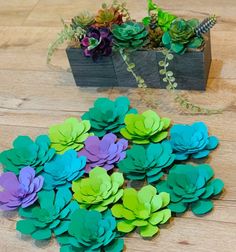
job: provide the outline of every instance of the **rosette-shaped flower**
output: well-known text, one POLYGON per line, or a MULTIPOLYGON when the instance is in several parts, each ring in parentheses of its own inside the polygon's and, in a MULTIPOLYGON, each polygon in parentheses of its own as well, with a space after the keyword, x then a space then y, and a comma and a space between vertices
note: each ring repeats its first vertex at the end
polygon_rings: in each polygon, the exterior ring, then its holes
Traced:
POLYGON ((147 179, 147 183, 152 183, 158 181, 163 175, 163 169, 168 168, 172 164, 175 159, 175 155, 172 153, 172 149, 170 143, 165 141, 157 145, 152 143, 146 146, 140 145, 133 145, 133 147, 127 151, 127 157, 123 160, 118 163, 118 167, 120 171, 124 173, 128 179, 133 180, 142 180, 147 179))
POLYGON ((88 133, 89 129, 90 131, 90 125, 89 121, 85 120, 84 120, 80 122, 78 119, 74 118, 67 118, 63 123, 52 126, 49 129, 49 137, 51 141, 51 147, 55 148, 57 153, 63 154, 66 150, 73 149, 78 151, 84 147, 84 141, 90 136, 94 134, 88 133))
POLYGON ((110 204, 115 203, 122 197, 123 193, 123 189, 121 188, 124 182, 123 174, 116 172, 109 176, 104 168, 99 167, 95 167, 89 174, 89 178, 82 178, 72 183, 72 189, 74 193, 74 197, 79 203, 81 208, 84 208, 94 210, 101 212, 106 210, 110 204))
POLYGON ((20 207, 25 208, 33 204, 38 198, 37 194, 41 189, 43 185, 44 180, 42 176, 35 177, 35 170, 30 167, 25 167, 21 169, 19 176, 19 180, 14 173, 10 172, 3 173, 0 177, 0 186, 5 190, 0 192, 0 209, 7 211, 10 210, 14 210, 20 207))
POLYGON ((171 211, 165 208, 169 203, 170 199, 169 194, 164 192, 158 195, 156 189, 150 185, 146 185, 138 193, 135 189, 131 188, 127 188, 124 190, 124 194, 122 198, 122 204, 115 204, 111 209, 113 216, 119 219, 117 225, 118 231, 125 233, 129 233, 137 227, 141 228, 140 229, 140 235, 143 237, 151 237, 155 235, 159 231, 158 224, 164 224, 170 219, 171 215, 171 211))
POLYGON ((110 170, 114 168, 114 164, 118 163, 121 160, 125 158, 126 154, 125 150, 127 149, 128 145, 128 141, 124 139, 122 139, 118 140, 115 134, 109 133, 104 136, 101 140, 96 136, 92 136, 87 138, 85 142, 85 147, 79 152, 78 153, 79 156, 85 156, 87 159, 86 169, 85 170, 87 173, 91 171, 94 167, 99 166, 105 168, 106 170, 110 170))
POLYGON ((177 124, 170 128, 170 142, 174 152, 176 155, 176 160, 185 160, 189 157, 196 158, 196 159, 206 157, 210 152, 212 150, 216 148, 218 144, 219 140, 214 136, 208 136, 208 130, 206 125, 202 122, 196 122, 191 125, 187 125, 177 124))
POLYGON ((192 19, 187 21, 183 19, 177 18, 172 23, 170 27, 169 31, 165 32, 162 38, 163 43, 167 48, 172 50, 173 52, 181 54, 185 52, 186 48, 197 48, 201 46, 203 42, 203 39, 195 35, 195 30, 198 25, 199 25, 199 21, 195 19, 192 19))
POLYGON ((201 215, 206 213, 212 210, 213 204, 210 198, 222 192, 224 186, 223 182, 219 179, 215 179, 211 180, 214 174, 213 169, 207 164, 194 166, 187 164, 185 165, 177 165, 173 167, 170 171, 168 175, 167 180, 161 182, 156 185, 158 192, 167 192, 170 194, 170 198, 171 202, 168 207, 172 212, 179 213, 184 213, 189 207, 193 213, 197 215, 201 215))
POLYGON ((61 246, 61 251, 82 251, 87 252, 91 251, 102 252, 122 252, 124 245, 123 239, 116 238, 116 222, 115 218, 111 215, 110 211, 106 211, 106 212, 102 214, 96 211, 90 211, 83 209, 77 209, 71 216, 71 220, 68 231, 69 234, 66 234, 56 238, 61 246))
POLYGON ((59 189, 58 188, 66 186, 67 187, 71 187, 71 185, 72 181, 77 179, 81 177, 84 173, 84 169, 86 164, 86 157, 82 156, 78 158, 77 152, 74 150, 69 150, 64 153, 65 154, 59 155, 59 154, 51 161, 45 164, 43 173, 42 174, 45 180, 43 188, 46 190, 52 190, 55 188, 59 189))
POLYGON ((116 24, 112 26, 112 32, 114 40, 113 42, 114 42, 115 47, 119 48, 120 49, 127 49, 136 50, 144 46, 149 42, 148 37, 148 32, 143 24, 132 21, 128 21, 120 25, 116 25, 116 24))
POLYGON ((52 190, 53 191, 42 191, 38 193, 38 197, 39 205, 29 207, 25 211, 22 207, 19 211, 20 216, 26 218, 25 220, 21 220, 17 222, 16 229, 23 234, 27 235, 31 235, 33 239, 40 240, 47 240, 51 238, 53 233, 56 236, 60 235, 66 232, 68 229, 70 222, 69 220, 72 213, 80 207, 76 201, 71 201, 72 195, 69 189, 61 188, 56 193, 52 190))
POLYGON ((168 132, 167 130, 170 124, 170 119, 168 118, 160 118, 154 111, 150 110, 149 110, 147 111, 146 111, 141 114, 130 114, 125 117, 125 127, 121 129, 120 133, 127 139, 132 141, 133 143, 138 144, 147 144, 151 142, 155 142, 156 143, 161 141, 167 137, 168 136, 168 132))
POLYGON ((133 113, 137 113, 136 109, 130 109, 130 102, 128 98, 126 97, 121 97, 123 96, 117 98, 113 101, 107 98, 98 98, 94 103, 94 107, 90 108, 88 112, 85 113, 82 117, 83 120, 89 120, 91 125, 91 132, 92 132, 97 136, 101 137, 108 133, 112 132, 113 133, 118 133, 120 130, 124 125, 124 119, 126 115, 126 114, 133 113))
POLYGON ((86 29, 90 26, 95 22, 94 15, 93 15, 87 11, 85 12, 83 12, 76 16, 72 18, 71 22, 71 26, 75 31, 77 28, 81 28, 86 29))
POLYGON ((92 57, 94 61, 95 60, 100 56, 109 56, 112 52, 112 35, 109 29, 107 28, 100 28, 90 27, 87 32, 85 36, 81 41, 81 44, 84 51, 85 56, 88 57, 92 57))
POLYGON ((40 172, 43 168, 44 164, 52 159, 55 153, 55 149, 50 149, 50 141, 47 135, 41 135, 36 138, 35 143, 31 138, 27 136, 19 136, 14 140, 12 149, 7 150, 0 153, 0 163, 2 163, 5 171, 9 171, 14 173, 18 175, 21 169, 27 166, 30 166, 36 170, 36 173, 40 172))

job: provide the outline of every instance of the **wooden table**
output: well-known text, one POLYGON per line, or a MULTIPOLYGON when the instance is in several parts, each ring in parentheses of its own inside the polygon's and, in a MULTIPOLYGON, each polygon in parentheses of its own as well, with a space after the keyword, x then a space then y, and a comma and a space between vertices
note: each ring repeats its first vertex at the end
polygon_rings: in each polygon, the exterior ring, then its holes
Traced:
MULTIPOLYGON (((221 141, 219 148, 212 154, 208 161, 215 170, 216 177, 223 179, 225 183, 225 192, 220 199, 214 201, 215 207, 212 213, 200 218, 188 212, 180 218, 175 218, 167 227, 162 229, 160 234, 152 240, 143 240, 135 233, 125 239, 127 252, 174 252, 178 251, 205 252, 231 252, 236 251, 236 110, 236 25, 236 0, 180 0, 158 1, 163 8, 194 17, 202 17, 209 12, 214 13, 219 17, 219 22, 212 32, 212 43, 213 61, 207 91, 203 92, 184 92, 194 103, 213 108, 224 108, 223 114, 208 116, 193 116, 182 112, 174 102, 172 97, 164 90, 157 90, 147 91, 144 101, 140 101, 140 96, 136 89, 114 89, 89 88, 81 89, 76 87, 70 72, 63 70, 68 68, 68 63, 65 55, 64 48, 58 51, 53 61, 54 64, 63 68, 50 69, 46 63, 46 54, 48 45, 60 30, 60 17, 68 19, 84 9, 97 10, 103 1, 99 0, 22 0, 0 1, 0 144, 1 151, 10 147, 13 139, 19 135, 28 135, 33 137, 42 133, 47 133, 49 125, 60 122, 70 116, 79 116, 90 107, 96 98, 104 96, 114 98, 120 95, 129 95, 132 102, 140 111, 144 111, 149 105, 146 101, 151 100, 151 106, 155 105, 155 109, 161 116, 168 116, 176 123, 189 123, 202 120, 209 126, 210 133, 219 137, 221 141)), ((2 214, 0 221, 0 252, 24 251, 28 252, 41 251, 58 251, 58 247, 55 241, 42 244, 35 243, 29 238, 21 239, 19 233, 15 229, 16 216, 12 214, 2 214)), ((146 0, 129 0, 128 5, 133 16, 138 19, 145 15, 146 0)))

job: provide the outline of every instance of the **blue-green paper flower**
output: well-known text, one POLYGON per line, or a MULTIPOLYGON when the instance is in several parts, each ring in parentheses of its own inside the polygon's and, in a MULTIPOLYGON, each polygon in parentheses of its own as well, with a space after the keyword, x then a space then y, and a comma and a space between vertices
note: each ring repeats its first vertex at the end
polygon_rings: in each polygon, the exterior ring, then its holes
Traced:
POLYGON ((84 173, 84 169, 86 164, 86 157, 83 156, 79 157, 78 156, 77 152, 74 150, 69 150, 62 154, 63 155, 57 154, 55 157, 51 162, 45 164, 44 169, 44 173, 43 171, 42 175, 44 178, 44 187, 42 187, 46 190, 51 190, 55 188, 59 188, 63 186, 67 186, 70 187, 72 182, 72 181, 76 180, 81 177, 84 173))

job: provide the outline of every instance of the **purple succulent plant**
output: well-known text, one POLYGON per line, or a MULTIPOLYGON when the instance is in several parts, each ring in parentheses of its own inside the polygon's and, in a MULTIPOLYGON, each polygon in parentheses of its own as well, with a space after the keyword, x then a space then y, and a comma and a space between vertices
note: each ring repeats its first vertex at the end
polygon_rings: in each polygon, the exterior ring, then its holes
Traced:
POLYGON ((104 136, 101 140, 96 136, 91 136, 86 139, 85 144, 85 148, 78 152, 79 157, 80 156, 86 156, 87 158, 87 162, 85 170, 86 173, 89 173, 91 169, 92 169, 97 166, 103 167, 104 169, 109 170, 113 169, 115 164, 122 160, 126 157, 126 153, 125 151, 128 147, 128 141, 124 139, 117 139, 116 135, 109 133, 104 136))
POLYGON ((14 172, 7 172, 3 173, 0 177, 0 185, 4 190, 0 192, 0 209, 5 211, 18 209, 16 208, 20 207, 25 208, 31 205, 38 199, 37 192, 41 190, 44 180, 42 176, 35 177, 35 169, 28 166, 21 169, 18 179, 14 172))
POLYGON ((90 27, 87 32, 84 38, 82 39, 81 44, 84 51, 85 56, 88 57, 92 57, 94 61, 95 60, 100 56, 108 56, 111 54, 112 50, 112 34, 108 28, 100 28, 90 27))

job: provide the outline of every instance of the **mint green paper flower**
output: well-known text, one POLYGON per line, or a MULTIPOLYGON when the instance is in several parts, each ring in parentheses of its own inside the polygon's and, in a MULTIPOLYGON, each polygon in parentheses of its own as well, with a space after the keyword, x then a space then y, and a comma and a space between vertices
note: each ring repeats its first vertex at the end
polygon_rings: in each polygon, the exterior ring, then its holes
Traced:
POLYGON ((151 237, 155 235, 159 230, 158 225, 166 223, 170 219, 171 215, 171 211, 165 208, 169 203, 170 199, 169 194, 164 192, 158 195, 156 189, 150 185, 146 185, 138 193, 135 189, 131 188, 126 188, 123 195, 122 200, 122 204, 115 204, 111 209, 113 216, 119 219, 117 226, 118 231, 125 233, 129 233, 138 227, 140 231, 140 235, 143 237, 151 237))
POLYGON ((188 164, 183 165, 177 165, 173 167, 170 171, 168 175, 167 180, 159 182, 156 187, 159 192, 166 192, 170 194, 171 202, 168 207, 172 212, 179 213, 184 213, 189 207, 195 215, 201 215, 206 213, 212 210, 213 204, 211 198, 221 193, 225 184, 219 179, 215 179, 211 180, 214 174, 213 170, 208 164, 204 164, 195 166, 188 164))
POLYGON ((31 207, 25 209, 21 208, 19 211, 19 216, 26 218, 25 220, 21 220, 17 222, 16 229, 23 234, 27 235, 31 235, 33 239, 40 240, 47 240, 51 238, 53 234, 56 236, 63 234, 67 231, 70 223, 69 218, 72 213, 80 207, 76 201, 71 201, 72 195, 69 189, 61 188, 56 192, 56 195, 54 191, 42 191, 38 193, 38 197, 39 205, 35 205, 31 207))
POLYGON ((43 165, 54 157, 55 153, 55 149, 50 149, 50 140, 47 135, 39 135, 34 142, 30 137, 26 136, 19 136, 14 140, 13 144, 13 148, 2 152, 0 155, 0 163, 3 163, 4 171, 6 172, 10 171, 18 175, 21 169, 27 166, 34 168, 37 174, 43 169, 43 165))
POLYGON ((99 167, 95 167, 94 169, 90 171, 88 178, 82 178, 72 183, 72 189, 74 193, 74 197, 79 203, 81 208, 84 208, 94 210, 101 212, 106 210, 110 204, 116 203, 123 195, 123 189, 121 188, 124 182, 124 179, 122 174, 118 172, 114 172, 110 177, 104 168, 99 167))
POLYGON ((168 136, 168 132, 167 130, 170 125, 170 119, 168 118, 160 118, 155 112, 151 110, 147 110, 141 114, 130 114, 126 115, 125 120, 125 128, 122 128, 120 132, 125 138, 132 141, 133 143, 138 144, 147 144, 151 142, 152 142, 156 143, 161 141, 167 137, 168 136))
POLYGON ((49 129, 49 137, 51 141, 51 147, 55 148, 57 152, 58 153, 63 154, 66 150, 73 149, 77 151, 78 151, 84 147, 84 142, 88 137, 94 135, 91 133, 87 133, 90 129, 90 122, 86 120, 84 120, 80 122, 78 119, 74 118, 67 118, 63 123, 52 126, 49 129))
POLYGON ((123 239, 117 238, 116 229, 116 219, 112 216, 110 211, 106 211, 106 212, 102 214, 96 211, 90 211, 83 209, 78 209, 72 214, 71 219, 70 225, 69 226, 68 233, 56 238, 61 246, 61 252, 93 252, 119 252, 123 251, 124 243, 123 239))

